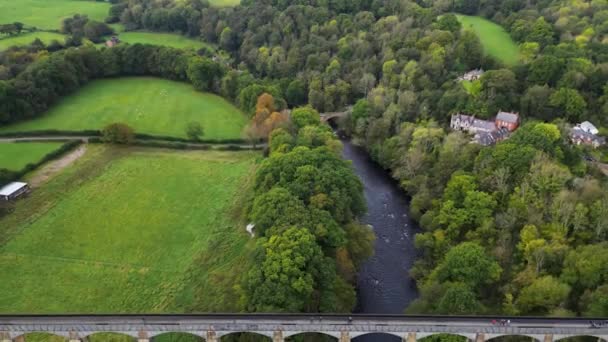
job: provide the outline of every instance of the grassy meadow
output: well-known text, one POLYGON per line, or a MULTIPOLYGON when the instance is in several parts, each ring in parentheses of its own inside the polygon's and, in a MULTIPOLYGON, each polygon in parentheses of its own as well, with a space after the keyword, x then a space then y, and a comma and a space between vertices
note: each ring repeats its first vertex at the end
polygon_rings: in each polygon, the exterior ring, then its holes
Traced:
POLYGON ((18 171, 24 168, 28 164, 37 162, 49 153, 56 150, 61 147, 64 143, 48 142, 41 143, 35 142, 29 142, 25 143, 0 143, 0 169, 6 169, 14 171, 18 171))
POLYGON ((103 21, 107 17, 110 6, 108 2, 93 1, 87 0, 0 0, 0 23, 11 23, 16 21, 24 23, 28 27, 36 27, 40 29, 60 29, 62 20, 75 14, 86 14, 90 18, 99 21, 103 21))
POLYGON ((75 93, 64 98, 44 115, 35 119, 18 123, 0 128, 0 132, 20 132, 51 129, 75 131, 89 129, 100 129, 111 123, 122 122, 134 128, 137 133, 186 137, 185 128, 188 123, 194 121, 200 122, 204 130, 203 139, 220 139, 239 138, 247 120, 246 116, 229 102, 218 96, 208 93, 196 92, 190 84, 149 77, 129 77, 113 79, 97 80, 85 86, 75 93))
POLYGON ((257 156, 255 152, 183 151, 111 147, 102 145, 90 145, 86 154, 24 199, 16 202, 14 212, 0 219, 0 313, 105 313, 238 311, 233 286, 239 273, 248 262, 248 255, 252 242, 244 229, 245 223, 241 217, 242 201, 255 167, 257 156))
POLYGON ((476 16, 468 16, 458 14, 457 17, 464 28, 470 28, 477 34, 484 48, 485 53, 496 58, 507 65, 514 65, 518 63, 520 58, 518 47, 503 27, 484 18, 476 16))
POLYGON ((209 0, 210 5, 216 7, 232 7, 240 4, 240 0, 209 0))
POLYGON ((11 37, 0 39, 0 51, 8 48, 14 46, 22 46, 31 44, 37 38, 47 45, 54 40, 56 40, 62 43, 65 41, 65 35, 53 32, 31 32, 11 37))
POLYGON ((119 34, 120 40, 131 44, 139 43, 144 44, 149 44, 167 46, 182 49, 186 49, 191 48, 196 50, 201 48, 206 45, 204 42, 177 34, 156 32, 144 32, 132 31, 130 32, 124 32, 119 34))

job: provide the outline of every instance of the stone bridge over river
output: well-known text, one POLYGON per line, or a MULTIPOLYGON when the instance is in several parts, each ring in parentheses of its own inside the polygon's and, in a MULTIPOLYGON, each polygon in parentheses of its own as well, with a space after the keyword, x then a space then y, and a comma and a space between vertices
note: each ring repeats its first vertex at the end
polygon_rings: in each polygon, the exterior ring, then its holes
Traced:
POLYGON ((208 342, 218 342, 222 336, 238 332, 247 332, 259 334, 269 337, 274 342, 282 342, 288 337, 303 333, 321 333, 335 337, 341 342, 349 341, 353 338, 369 334, 380 333, 396 336, 407 342, 412 342, 434 334, 445 333, 463 336, 472 341, 479 342, 502 336, 514 335, 525 336, 540 342, 550 342, 569 337, 585 335, 608 341, 608 324, 597 328, 591 327, 588 319, 503 317, 511 321, 509 326, 492 325, 492 318, 483 317, 430 316, 380 315, 325 315, 287 314, 212 314, 210 315, 99 315, 81 316, 75 315, 41 316, 26 315, 18 316, 0 316, 0 342, 7 342, 15 340, 27 333, 44 332, 66 337, 70 342, 79 341, 83 338, 96 333, 113 332, 133 336, 140 342, 147 342, 156 335, 172 332, 188 333, 202 337, 208 342))

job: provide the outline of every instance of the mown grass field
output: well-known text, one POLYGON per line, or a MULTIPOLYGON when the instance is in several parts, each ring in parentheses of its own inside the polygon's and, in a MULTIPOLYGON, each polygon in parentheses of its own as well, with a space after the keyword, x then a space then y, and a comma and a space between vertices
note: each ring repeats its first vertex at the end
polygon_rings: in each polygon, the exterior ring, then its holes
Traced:
POLYGON ((100 129, 111 123, 122 122, 134 128, 137 133, 186 137, 185 128, 188 123, 194 121, 200 122, 204 130, 203 139, 218 139, 239 138, 247 120, 245 115, 223 98, 209 93, 196 92, 190 84, 148 77, 129 77, 93 81, 75 93, 63 99, 41 117, 0 128, 0 132, 20 132, 51 129, 75 131, 89 129, 100 129))
POLYGON ((220 7, 230 7, 235 6, 240 4, 240 0, 210 0, 209 2, 211 6, 220 7))
POLYGON ((485 53, 496 58, 500 61, 507 65, 514 65, 518 63, 520 58, 518 47, 503 27, 484 18, 475 16, 458 15, 457 16, 463 27, 472 29, 478 36, 484 48, 485 53))
POLYGON ((16 36, 0 39, 0 51, 8 48, 14 46, 22 46, 31 44, 37 38, 47 45, 54 40, 56 40, 62 43, 65 41, 65 36, 62 34, 51 32, 34 32, 30 33, 27 33, 16 36))
POLYGON ((186 49, 190 48, 196 50, 201 48, 207 44, 199 40, 186 37, 178 34, 154 32, 133 32, 124 32, 119 34, 120 40, 131 44, 137 43, 158 45, 174 47, 175 48, 186 49))
POLYGON ((40 29, 60 29, 62 20, 75 14, 86 14, 90 18, 98 21, 102 21, 107 17, 110 6, 109 2, 103 2, 87 0, 0 0, 0 23, 11 23, 16 21, 24 23, 28 27, 36 27, 40 29))
POLYGON ((61 147, 63 143, 57 143, 53 142, 45 143, 30 142, 26 143, 0 143, 0 169, 6 169, 14 171, 18 171, 24 168, 28 164, 37 162, 43 158, 47 154, 61 147))
POLYGON ((16 202, 15 211, 0 219, 0 306, 0 313, 107 313, 225 311, 238 311, 233 285, 248 261, 248 255, 252 242, 245 231, 241 211, 245 194, 255 167, 257 156, 255 152, 183 151, 110 147, 102 145, 92 145, 84 156, 24 199, 16 202))

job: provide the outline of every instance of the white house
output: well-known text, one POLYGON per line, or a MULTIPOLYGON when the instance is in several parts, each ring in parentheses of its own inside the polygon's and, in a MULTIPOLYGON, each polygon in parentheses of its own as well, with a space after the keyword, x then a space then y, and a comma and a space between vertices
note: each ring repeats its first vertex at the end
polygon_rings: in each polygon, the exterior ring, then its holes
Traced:
POLYGON ((584 131, 590 133, 594 135, 596 135, 600 132, 599 131, 593 124, 588 121, 584 121, 577 126, 584 131))
POLYGON ((29 191, 29 187, 27 183, 19 182, 13 182, 6 185, 0 189, 0 201, 9 201, 15 199, 29 191))

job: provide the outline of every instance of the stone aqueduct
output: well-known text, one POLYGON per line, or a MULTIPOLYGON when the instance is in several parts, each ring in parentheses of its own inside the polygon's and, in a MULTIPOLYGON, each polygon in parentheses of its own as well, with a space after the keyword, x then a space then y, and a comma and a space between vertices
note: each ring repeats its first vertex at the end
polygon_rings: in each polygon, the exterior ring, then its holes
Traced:
POLYGON ((592 328, 588 320, 578 319, 532 318, 511 318, 511 324, 507 326, 492 324, 491 318, 482 317, 426 316, 383 315, 355 315, 351 316, 335 315, 305 315, 273 314, 251 315, 227 314, 223 315, 108 315, 82 316, 72 315, 50 316, 0 316, 0 342, 19 341, 25 334, 37 332, 48 333, 65 337, 70 342, 77 342, 92 334, 113 332, 132 336, 140 342, 147 342, 156 336, 171 332, 187 333, 199 336, 209 342, 218 342, 222 336, 240 332, 248 332, 267 336, 274 342, 282 342, 288 337, 304 333, 319 333, 333 336, 340 342, 346 342, 356 337, 368 334, 380 333, 392 335, 400 338, 405 342, 413 342, 435 334, 445 333, 463 336, 471 341, 482 342, 498 337, 511 335, 526 336, 527 341, 551 342, 570 337, 581 336, 591 336, 604 341, 608 341, 608 325, 592 328))

